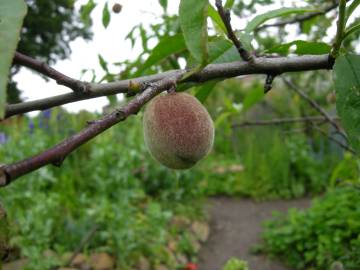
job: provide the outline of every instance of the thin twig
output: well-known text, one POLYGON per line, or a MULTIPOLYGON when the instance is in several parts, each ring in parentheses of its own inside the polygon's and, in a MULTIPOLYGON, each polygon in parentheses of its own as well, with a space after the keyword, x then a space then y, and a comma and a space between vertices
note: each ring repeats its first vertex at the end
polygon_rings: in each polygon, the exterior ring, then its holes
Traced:
POLYGON ((16 64, 27 67, 40 73, 50 78, 55 80, 59 85, 63 85, 71 89, 75 92, 85 93, 90 92, 90 86, 89 84, 69 77, 51 67, 44 62, 37 60, 16 51, 14 58, 13 63, 16 64))
POLYGON ((312 127, 316 130, 321 134, 337 144, 344 149, 354 154, 356 154, 356 152, 351 148, 347 145, 342 142, 343 141, 338 140, 324 131, 316 125, 313 124, 312 127))
MULTIPOLYGON (((239 128, 249 126, 256 126, 277 125, 281 125, 294 123, 309 122, 322 122, 328 119, 323 116, 304 116, 304 117, 284 118, 267 120, 247 121, 242 122, 237 124, 233 124, 232 127, 235 128, 239 128)), ((339 118, 335 117, 330 119, 334 120, 332 121, 339 120, 337 119, 339 118)))
POLYGON ((335 40, 332 48, 331 55, 334 59, 335 58, 338 56, 341 46, 345 29, 346 19, 346 1, 344 0, 340 0, 339 3, 339 11, 337 25, 337 30, 335 40))
POLYGON ((332 117, 319 105, 316 101, 311 98, 304 92, 291 81, 283 77, 282 79, 288 87, 294 91, 310 104, 312 107, 322 115, 323 115, 328 122, 335 128, 337 132, 346 138, 346 136, 341 129, 336 121, 334 121, 332 117))
MULTIPOLYGON (((273 27, 280 27, 285 26, 291 24, 300 23, 314 18, 318 16, 324 15, 337 8, 339 4, 337 2, 331 5, 330 5, 323 10, 318 12, 314 12, 304 15, 298 16, 292 19, 285 20, 278 22, 274 22, 276 23, 262 25, 257 28, 256 31, 262 30, 266 28, 273 27)), ((349 1, 351 0, 346 0, 349 1)))
POLYGON ((215 4, 217 8, 219 14, 226 28, 228 37, 233 43, 237 49, 241 57, 244 61, 251 61, 253 60, 253 56, 246 50, 241 42, 237 37, 234 32, 231 25, 231 17, 230 12, 229 10, 225 10, 222 4, 222 0, 216 0, 215 4))
MULTIPOLYGON (((263 57, 254 59, 253 63, 240 61, 236 62, 219 64, 213 64, 209 65, 201 71, 187 78, 186 82, 204 82, 219 78, 227 78, 250 74, 267 74, 271 73, 280 74, 287 72, 291 72, 324 69, 332 69, 333 62, 329 61, 328 55, 309 55, 305 56, 285 57, 269 58, 263 57)), ((15 115, 37 110, 43 110, 73 102, 121 93, 128 93, 131 91, 130 86, 131 82, 142 85, 161 80, 168 77, 175 76, 186 71, 184 70, 171 70, 163 73, 131 79, 101 84, 90 84, 91 91, 87 94, 75 93, 69 93, 43 99, 15 104, 7 105, 6 109, 5 118, 15 115)))
POLYGON ((85 246, 94 236, 99 227, 96 223, 84 237, 81 241, 79 245, 73 253, 65 265, 65 267, 67 267, 71 266, 72 263, 78 254, 83 250, 85 246))
POLYGON ((37 155, 12 164, 4 165, 0 167, 0 187, 3 187, 9 184, 21 176, 29 173, 49 164, 60 166, 64 160, 69 154, 82 145, 106 130, 116 124, 126 119, 131 115, 136 114, 148 101, 161 92, 170 88, 176 81, 180 79, 183 74, 180 74, 176 77, 172 77, 164 79, 156 83, 152 84, 143 92, 134 97, 128 104, 121 108, 116 110, 100 119, 95 121, 90 124, 80 132, 66 139, 62 142, 37 155))

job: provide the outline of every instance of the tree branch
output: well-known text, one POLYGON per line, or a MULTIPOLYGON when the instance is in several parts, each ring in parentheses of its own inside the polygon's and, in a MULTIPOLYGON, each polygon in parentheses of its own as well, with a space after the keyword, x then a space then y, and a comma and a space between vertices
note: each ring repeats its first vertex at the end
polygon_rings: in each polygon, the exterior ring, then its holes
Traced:
MULTIPOLYGON (((320 116, 303 116, 305 117, 285 118, 267 120, 247 121, 235 124, 232 125, 233 128, 239 128, 249 126, 279 125, 295 123, 308 122, 320 122, 327 121, 326 117, 320 116)), ((332 118, 333 121, 340 119, 337 117, 332 118)))
MULTIPOLYGON (((259 26, 256 30, 257 31, 262 30, 266 28, 273 27, 282 27, 290 24, 294 24, 303 22, 309 20, 318 16, 324 15, 328 13, 337 8, 339 4, 338 1, 337 2, 330 5, 323 10, 318 12, 309 13, 304 15, 298 16, 292 19, 285 20, 271 24, 267 24, 259 26)), ((346 0, 349 1, 351 0, 346 0)))
POLYGON ((50 78, 55 80, 59 85, 63 85, 71 89, 75 92, 82 93, 86 93, 90 91, 90 87, 88 83, 82 82, 69 77, 58 71, 54 69, 49 66, 44 62, 39 61, 16 51, 13 61, 14 64, 16 64, 27 67, 40 73, 50 78))
POLYGON ((311 126, 321 134, 326 137, 330 140, 334 142, 339 145, 339 146, 347 151, 351 152, 352 154, 356 154, 356 152, 351 148, 347 145, 342 142, 343 141, 338 140, 324 131, 316 125, 313 125, 311 126))
MULTIPOLYGON (((255 58, 252 63, 242 61, 229 63, 217 64, 213 64, 209 65, 201 71, 191 76, 184 81, 188 82, 203 82, 219 78, 227 78, 250 74, 281 74, 287 72, 306 71, 311 70, 332 69, 333 63, 328 55, 317 55, 309 56, 284 57, 272 58, 255 58)), ((131 83, 146 85, 149 83, 158 81, 170 76, 175 76, 178 74, 183 74, 186 70, 174 70, 159 74, 114 82, 102 84, 90 84, 90 93, 69 93, 39 100, 9 105, 6 106, 5 118, 15 115, 37 110, 43 110, 73 102, 121 93, 134 93, 130 86, 131 83)))
POLYGON ((0 167, 0 187, 6 186, 19 177, 36 170, 46 165, 51 164, 58 166, 60 166, 64 160, 69 154, 82 145, 112 126, 126 119, 131 115, 136 114, 146 102, 164 90, 168 89, 178 81, 184 73, 173 76, 164 79, 147 87, 146 90, 139 94, 126 105, 121 108, 116 110, 100 119, 93 122, 81 131, 49 149, 41 153, 34 156, 12 164, 4 165, 0 167))
POLYGON ((299 95, 305 100, 329 122, 336 130, 339 134, 341 134, 345 139, 346 137, 346 135, 344 134, 339 126, 327 112, 314 100, 310 98, 307 94, 297 87, 294 83, 289 80, 288 80, 285 78, 283 78, 283 80, 288 87, 294 91, 299 95))
POLYGON ((225 10, 222 4, 222 0, 216 0, 215 4, 217 8, 219 14, 226 28, 228 37, 233 43, 237 49, 239 53, 241 58, 245 61, 251 61, 253 60, 253 56, 244 48, 241 42, 237 37, 234 32, 231 25, 231 17, 230 12, 229 10, 225 10))

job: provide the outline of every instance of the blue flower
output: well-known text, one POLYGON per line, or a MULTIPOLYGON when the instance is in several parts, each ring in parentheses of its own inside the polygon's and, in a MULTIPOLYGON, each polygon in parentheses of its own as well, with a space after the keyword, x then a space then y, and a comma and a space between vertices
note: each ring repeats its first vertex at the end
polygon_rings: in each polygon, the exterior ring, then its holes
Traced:
POLYGON ((47 109, 47 110, 42 111, 42 116, 46 119, 50 119, 52 110, 51 109, 47 109))
POLYGON ((31 119, 30 118, 28 126, 29 130, 29 133, 32 134, 34 130, 35 126, 33 120, 31 119))
POLYGON ((0 144, 5 144, 8 140, 8 138, 6 134, 2 132, 0 132, 0 144))

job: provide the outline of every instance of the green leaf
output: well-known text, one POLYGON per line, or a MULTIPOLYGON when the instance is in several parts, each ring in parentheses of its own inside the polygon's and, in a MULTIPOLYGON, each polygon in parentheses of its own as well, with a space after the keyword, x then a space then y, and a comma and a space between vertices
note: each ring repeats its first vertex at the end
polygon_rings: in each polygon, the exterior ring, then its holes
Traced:
POLYGON ((109 95, 111 96, 106 96, 109 102, 109 105, 112 107, 116 106, 118 101, 117 98, 117 96, 115 95, 109 95))
POLYGON ((233 7, 235 0, 227 0, 224 6, 226 9, 231 9, 233 7))
POLYGON ((253 34, 245 32, 238 32, 237 35, 240 39, 244 47, 247 51, 252 51, 253 49, 253 47, 251 43, 253 39, 253 34))
POLYGON ((93 11, 96 6, 96 5, 93 0, 89 0, 86 4, 82 5, 80 9, 80 17, 83 22, 87 27, 91 26, 92 23, 90 15, 92 11, 93 11))
POLYGON ((208 0, 181 0, 179 10, 179 16, 180 24, 184 37, 186 45, 191 54, 197 61, 203 65, 207 62, 208 53, 207 36, 207 26, 208 0))
POLYGON ((214 126, 215 124, 215 128, 218 128, 221 124, 227 120, 227 118, 231 116, 233 114, 230 112, 224 112, 220 114, 215 121, 214 126))
POLYGON ((228 63, 232 62, 239 61, 239 54, 237 50, 234 46, 231 46, 230 49, 227 50, 221 55, 213 61, 211 62, 214 63, 228 63))
POLYGON ((142 66, 139 69, 134 76, 138 76, 147 69, 158 63, 175 53, 178 53, 186 49, 186 47, 184 39, 182 35, 183 34, 176 34, 178 35, 162 38, 156 46, 152 49, 152 53, 142 66))
POLYGON ((214 25, 218 27, 224 33, 228 32, 227 31, 223 21, 222 20, 219 14, 215 8, 211 5, 209 3, 208 10, 208 14, 212 21, 213 21, 214 25))
POLYGON ((344 33, 343 40, 344 40, 351 35, 355 33, 360 30, 360 24, 358 24, 346 30, 345 35, 344 33))
POLYGON ((195 87, 195 91, 196 93, 195 95, 198 100, 202 103, 204 103, 207 98, 211 93, 214 90, 215 86, 219 81, 220 80, 214 80, 205 83, 200 86, 195 87))
MULTIPOLYGON (((219 58, 223 56, 227 51, 233 47, 233 43, 228 40, 224 38, 218 37, 209 42, 208 44, 209 48, 209 63, 217 63, 219 58)), ((239 56, 237 52, 237 59, 234 61, 239 60, 239 56)))
POLYGON ((337 110, 344 128, 354 149, 358 154, 360 151, 360 56, 348 54, 337 58, 334 67, 335 87, 337 99, 336 100, 337 110))
POLYGON ((166 0, 159 0, 159 4, 161 5, 164 10, 165 12, 166 10, 168 5, 168 1, 166 0))
POLYGON ((147 52, 148 50, 147 42, 149 38, 148 37, 146 31, 143 26, 144 25, 140 25, 139 27, 141 40, 142 42, 142 46, 144 51, 147 52))
POLYGON ((245 111, 249 109, 258 102, 263 99, 264 95, 264 91, 263 87, 256 87, 256 88, 250 91, 245 97, 243 103, 243 110, 245 111))
POLYGON ((107 28, 110 22, 110 12, 108 6, 108 2, 106 2, 103 8, 102 17, 102 23, 105 29, 106 28, 107 28))
POLYGON ((302 14, 308 12, 314 12, 318 11, 318 10, 307 8, 281 8, 279 9, 273 10, 257 16, 248 23, 245 29, 246 34, 247 33, 252 33, 255 29, 268 20, 280 17, 284 17, 289 15, 298 14, 302 14))
POLYGON ((298 55, 317 55, 326 54, 330 52, 331 48, 332 47, 327 44, 322 42, 313 42, 300 40, 296 40, 289 43, 279 45, 269 49, 270 50, 266 50, 266 53, 277 53, 282 55, 286 55, 290 53, 290 48, 294 46, 297 48, 292 52, 298 55))
POLYGON ((98 57, 99 63, 102 68, 105 72, 109 72, 108 70, 107 63, 103 57, 99 54, 98 57))
POLYGON ((359 5, 360 4, 360 0, 354 0, 348 8, 347 7, 346 14, 346 22, 349 18, 359 5))
POLYGON ((4 114, 4 109, 6 102, 6 91, 9 73, 18 42, 23 21, 27 11, 27 6, 23 0, 1 0, 0 3, 0 71, 0 118, 3 118, 4 114))

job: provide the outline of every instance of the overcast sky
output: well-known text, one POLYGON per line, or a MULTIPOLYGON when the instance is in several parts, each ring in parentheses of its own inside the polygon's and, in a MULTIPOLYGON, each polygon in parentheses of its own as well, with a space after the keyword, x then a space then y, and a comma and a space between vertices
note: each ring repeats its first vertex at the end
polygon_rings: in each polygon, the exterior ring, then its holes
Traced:
MULTIPOLYGON (((72 54, 69 59, 59 62, 53 67, 73 78, 79 79, 83 69, 94 69, 100 76, 102 72, 98 62, 98 52, 109 62, 117 62, 135 58, 142 49, 138 46, 132 49, 130 41, 125 41, 126 36, 132 27, 142 22, 149 24, 159 19, 162 9, 157 0, 125 0, 109 1, 110 7, 116 2, 123 6, 121 13, 117 14, 112 13, 110 25, 105 30, 101 22, 104 0, 94 0, 99 4, 92 13, 94 37, 92 41, 85 42, 79 38, 71 43, 72 54)), ((58 85, 53 81, 46 82, 40 77, 28 70, 23 68, 15 78, 18 81, 20 89, 24 90, 22 97, 26 100, 33 100, 47 97, 69 92, 67 88, 58 85)), ((95 111, 101 111, 102 107, 107 104, 107 98, 98 98, 69 104, 64 106, 71 111, 77 111, 84 109, 95 111)), ((169 0, 169 13, 177 13, 177 11, 180 0, 169 0)), ((240 29, 244 27, 245 22, 235 20, 236 28, 240 29)), ((88 0, 80 0, 76 3, 78 8, 88 0)), ((84 80, 91 78, 89 73, 89 77, 83 77, 84 80)), ((292 1, 284 1, 290 5, 292 1)), ((280 3, 272 8, 281 6, 280 3)))

